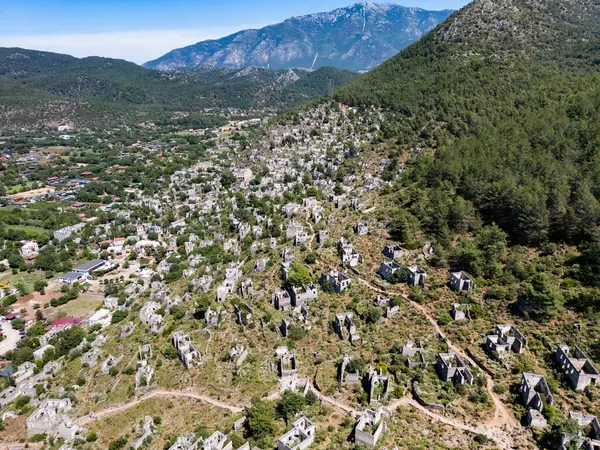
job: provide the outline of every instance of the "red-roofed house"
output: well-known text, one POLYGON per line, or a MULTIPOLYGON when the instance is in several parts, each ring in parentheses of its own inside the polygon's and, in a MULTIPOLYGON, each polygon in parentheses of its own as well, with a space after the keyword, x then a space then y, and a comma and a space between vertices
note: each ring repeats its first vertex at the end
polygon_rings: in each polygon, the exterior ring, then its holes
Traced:
POLYGON ((46 332, 54 328, 63 328, 69 325, 77 325, 82 323, 82 319, 80 318, 68 317, 65 317, 54 320, 51 324, 46 327, 45 328, 46 332))

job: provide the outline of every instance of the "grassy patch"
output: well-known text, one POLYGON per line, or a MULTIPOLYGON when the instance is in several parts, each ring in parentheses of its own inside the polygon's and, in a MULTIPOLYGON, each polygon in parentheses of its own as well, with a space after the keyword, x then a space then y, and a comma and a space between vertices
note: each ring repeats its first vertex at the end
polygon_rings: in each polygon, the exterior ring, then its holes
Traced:
POLYGON ((102 296, 83 293, 76 299, 56 308, 50 308, 46 311, 48 315, 56 315, 60 313, 63 313, 68 316, 80 317, 86 315, 100 306, 103 302, 102 296))
POLYGON ((142 402, 122 412, 105 416, 91 428, 98 434, 98 448, 107 448, 110 441, 125 435, 130 442, 139 436, 137 425, 144 420, 144 416, 160 417, 161 421, 153 438, 152 448, 163 448, 165 440, 171 435, 176 436, 193 431, 200 427, 212 432, 224 425, 230 417, 230 413, 226 410, 208 406, 200 401, 183 398, 156 397, 142 402))
POLYGON ((45 229, 41 227, 29 225, 6 225, 6 229, 18 230, 40 234, 49 234, 48 230, 45 229))

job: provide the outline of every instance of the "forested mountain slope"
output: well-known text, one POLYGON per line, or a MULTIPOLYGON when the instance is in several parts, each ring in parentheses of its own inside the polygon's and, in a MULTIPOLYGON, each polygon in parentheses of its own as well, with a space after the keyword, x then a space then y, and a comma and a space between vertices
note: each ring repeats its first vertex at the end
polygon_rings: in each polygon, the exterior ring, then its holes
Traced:
POLYGON ((381 138, 394 139, 399 148, 418 146, 437 149, 434 155, 419 158, 411 171, 412 195, 403 199, 402 222, 405 227, 417 216, 422 226, 448 247, 452 232, 470 228, 469 216, 481 216, 485 221, 499 224, 515 243, 540 244, 549 239, 572 242, 585 242, 597 232, 600 215, 600 128, 598 124, 600 93, 599 61, 600 6, 589 0, 476 0, 418 42, 369 73, 360 77, 337 91, 336 99, 349 105, 382 107, 388 114, 382 124, 381 138))
POLYGON ((47 102, 65 102, 80 112, 63 120, 81 121, 87 113, 80 108, 82 104, 95 103, 96 121, 102 124, 102 111, 111 110, 109 116, 118 121, 139 111, 148 112, 151 121, 153 111, 184 111, 211 108, 254 108, 285 109, 325 94, 355 77, 355 73, 329 67, 322 68, 313 72, 305 70, 288 70, 274 71, 266 69, 248 68, 240 70, 209 68, 204 67, 189 71, 164 73, 141 67, 126 61, 106 58, 92 57, 79 59, 66 55, 14 48, 0 48, 0 99, 4 109, 9 109, 13 114, 3 115, 0 124, 19 123, 19 115, 13 112, 18 109, 31 116, 37 110, 64 118, 64 109, 47 102))

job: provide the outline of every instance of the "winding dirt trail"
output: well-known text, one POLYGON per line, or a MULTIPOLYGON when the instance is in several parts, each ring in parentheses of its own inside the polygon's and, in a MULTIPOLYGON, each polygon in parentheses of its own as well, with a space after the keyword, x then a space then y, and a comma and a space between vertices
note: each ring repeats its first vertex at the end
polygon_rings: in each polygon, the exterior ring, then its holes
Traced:
POLYGON ((484 435, 498 444, 503 449, 515 448, 514 440, 509 430, 487 424, 477 426, 473 426, 454 419, 437 414, 421 405, 411 397, 404 397, 393 402, 388 406, 393 412, 401 406, 412 406, 426 416, 436 421, 467 432, 484 435))
MULTIPOLYGON (((138 405, 146 400, 162 396, 192 398, 214 406, 228 410, 235 414, 244 411, 246 407, 228 404, 207 396, 196 393, 192 391, 159 389, 130 402, 91 413, 74 421, 80 426, 87 426, 104 417, 122 412, 138 405)), ((432 419, 458 429, 469 432, 484 435, 493 440, 503 448, 512 448, 514 441, 508 432, 497 427, 490 426, 487 424, 476 427, 466 424, 457 420, 439 415, 422 406, 409 396, 394 401, 387 407, 394 412, 400 407, 408 405, 413 407, 432 419)), ((321 393, 315 388, 311 389, 320 400, 355 416, 359 413, 356 409, 321 393)), ((268 396, 271 401, 280 397, 279 391, 275 391, 268 396)), ((12 448, 9 444, 5 448, 12 448)))
POLYGON ((152 398, 164 396, 175 397, 181 397, 195 399, 219 408, 226 409, 234 413, 243 412, 246 406, 239 406, 228 404, 207 396, 196 393, 192 391, 182 390, 172 390, 158 389, 130 402, 91 413, 78 419, 75 421, 78 425, 83 426, 90 424, 103 417, 124 411, 138 405, 144 401, 152 398))
POLYGON ((326 396, 314 388, 311 388, 312 392, 323 402, 330 404, 346 412, 351 413, 354 415, 358 414, 357 410, 349 406, 330 397, 326 396))

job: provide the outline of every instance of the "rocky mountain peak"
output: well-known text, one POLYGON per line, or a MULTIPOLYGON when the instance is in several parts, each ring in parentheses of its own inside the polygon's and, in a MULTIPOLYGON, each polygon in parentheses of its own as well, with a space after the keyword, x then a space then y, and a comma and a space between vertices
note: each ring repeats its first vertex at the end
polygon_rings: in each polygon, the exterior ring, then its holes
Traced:
POLYGON ((362 2, 331 11, 290 18, 281 23, 254 30, 245 30, 217 40, 204 41, 179 49, 174 50, 155 60, 145 63, 146 67, 167 70, 196 67, 203 65, 237 69, 250 66, 268 67, 274 69, 300 68, 309 69, 330 66, 351 70, 369 70, 417 40, 448 17, 453 11, 428 11, 418 8, 410 8, 387 3, 362 2))

